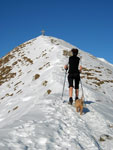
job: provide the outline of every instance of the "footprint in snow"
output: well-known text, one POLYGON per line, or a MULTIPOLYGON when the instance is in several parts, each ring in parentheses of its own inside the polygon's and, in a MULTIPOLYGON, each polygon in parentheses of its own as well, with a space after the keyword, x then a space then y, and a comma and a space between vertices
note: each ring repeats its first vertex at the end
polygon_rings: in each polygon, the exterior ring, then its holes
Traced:
POLYGON ((34 98, 30 96, 28 97, 23 98, 23 101, 28 101, 32 99, 30 98, 34 98))

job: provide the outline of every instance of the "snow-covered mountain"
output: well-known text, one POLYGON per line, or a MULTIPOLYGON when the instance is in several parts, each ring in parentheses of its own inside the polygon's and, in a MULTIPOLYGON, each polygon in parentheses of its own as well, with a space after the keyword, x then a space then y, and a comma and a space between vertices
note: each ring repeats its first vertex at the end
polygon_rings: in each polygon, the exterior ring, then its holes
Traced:
MULTIPOLYGON (((0 60, 0 150, 113 150, 113 65, 112 65, 81 50, 79 50, 79 55, 81 58, 81 62, 83 69, 81 77, 85 98, 84 114, 82 116, 76 112, 75 108, 63 102, 68 100, 68 82, 66 81, 63 100, 61 100, 65 71, 63 67, 68 61, 68 56, 70 55, 70 51, 74 46, 62 40, 53 37, 45 36, 41 36, 26 42, 15 48, 0 60)), ((82 90, 80 85, 79 98, 82 94, 82 90)))

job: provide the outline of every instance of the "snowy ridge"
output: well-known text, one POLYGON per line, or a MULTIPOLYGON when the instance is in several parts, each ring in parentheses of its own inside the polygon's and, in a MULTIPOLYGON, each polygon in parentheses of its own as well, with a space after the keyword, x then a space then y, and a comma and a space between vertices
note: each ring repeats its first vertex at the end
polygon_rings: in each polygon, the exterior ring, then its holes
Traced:
POLYGON ((107 64, 111 65, 113 68, 113 64, 110 63, 103 58, 97 58, 100 60, 106 63, 107 64))
MULTIPOLYGON (((95 57, 90 54, 80 50, 81 62, 83 69, 81 75, 85 96, 86 107, 84 109, 84 113, 81 117, 76 111, 75 108, 63 102, 68 100, 68 83, 66 82, 63 101, 61 99, 65 70, 62 68, 68 61, 69 52, 74 46, 62 40, 52 37, 44 36, 40 36, 36 38, 26 42, 15 48, 7 55, 0 59, 0 103, 0 150, 113 150, 113 93, 113 66, 95 57)), ((79 96, 81 97, 81 85, 79 96)))

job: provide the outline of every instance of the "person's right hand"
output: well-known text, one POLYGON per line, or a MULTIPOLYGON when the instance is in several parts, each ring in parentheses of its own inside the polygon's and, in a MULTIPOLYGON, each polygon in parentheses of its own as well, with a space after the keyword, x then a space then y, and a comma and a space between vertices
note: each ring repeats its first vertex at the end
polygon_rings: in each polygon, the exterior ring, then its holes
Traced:
POLYGON ((68 70, 68 66, 66 64, 64 67, 65 70, 68 70))

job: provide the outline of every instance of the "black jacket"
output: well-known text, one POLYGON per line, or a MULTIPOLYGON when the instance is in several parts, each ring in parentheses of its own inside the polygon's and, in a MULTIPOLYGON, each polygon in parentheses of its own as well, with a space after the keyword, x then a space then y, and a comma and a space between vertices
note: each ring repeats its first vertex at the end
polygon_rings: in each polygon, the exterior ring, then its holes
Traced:
POLYGON ((78 70, 80 58, 76 56, 72 56, 70 57, 69 58, 69 74, 71 74, 79 72, 79 68, 78 70))

